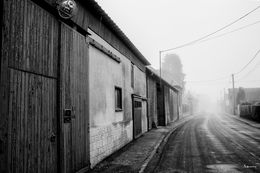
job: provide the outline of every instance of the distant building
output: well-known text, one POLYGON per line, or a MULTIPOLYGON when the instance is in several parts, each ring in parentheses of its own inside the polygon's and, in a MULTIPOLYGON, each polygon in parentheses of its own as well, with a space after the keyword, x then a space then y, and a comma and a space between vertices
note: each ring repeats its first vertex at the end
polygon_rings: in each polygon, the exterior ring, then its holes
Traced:
MULTIPOLYGON (((243 101, 242 99, 241 102, 247 102, 251 103, 260 102, 260 88, 241 88, 243 89, 245 93, 245 97, 243 101)), ((226 100, 225 102, 226 104, 226 108, 228 112, 233 113, 233 109, 234 101, 235 100, 235 106, 236 106, 235 110, 237 109, 238 101, 237 97, 238 95, 239 88, 235 88, 234 91, 235 95, 234 97, 233 94, 233 89, 231 88, 229 88, 226 97, 225 95, 226 100), (235 99, 234 98, 235 96, 235 99)))
POLYGON ((149 130, 153 126, 163 126, 175 121, 179 119, 182 114, 182 110, 181 105, 182 107, 181 98, 181 88, 179 87, 170 85, 166 80, 162 79, 160 79, 160 77, 155 70, 151 67, 147 67, 147 82, 148 86, 147 90, 148 100, 148 104, 149 130))

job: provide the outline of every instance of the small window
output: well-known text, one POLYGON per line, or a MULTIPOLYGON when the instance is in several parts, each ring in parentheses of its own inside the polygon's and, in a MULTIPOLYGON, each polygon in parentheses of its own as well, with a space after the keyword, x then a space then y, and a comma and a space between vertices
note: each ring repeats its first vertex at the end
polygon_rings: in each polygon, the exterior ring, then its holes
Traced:
POLYGON ((141 108, 142 106, 142 102, 138 101, 134 101, 134 107, 137 108, 141 108))
POLYGON ((122 89, 119 87, 115 87, 115 111, 122 111, 122 89))
POLYGON ((134 66, 135 65, 131 64, 131 87, 134 88, 134 66))

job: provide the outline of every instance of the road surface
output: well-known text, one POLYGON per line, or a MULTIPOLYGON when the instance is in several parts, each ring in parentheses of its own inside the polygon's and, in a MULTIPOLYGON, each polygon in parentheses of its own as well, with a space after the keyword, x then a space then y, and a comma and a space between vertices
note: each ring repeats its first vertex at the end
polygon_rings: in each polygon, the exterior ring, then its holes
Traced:
POLYGON ((170 137, 158 161, 154 165, 154 173, 163 172, 161 173, 170 172, 168 173, 177 172, 194 172, 198 173, 209 172, 229 173, 244 172, 260 172, 260 129, 249 125, 225 114, 219 114, 217 115, 204 113, 203 115, 198 115, 177 129, 170 137))

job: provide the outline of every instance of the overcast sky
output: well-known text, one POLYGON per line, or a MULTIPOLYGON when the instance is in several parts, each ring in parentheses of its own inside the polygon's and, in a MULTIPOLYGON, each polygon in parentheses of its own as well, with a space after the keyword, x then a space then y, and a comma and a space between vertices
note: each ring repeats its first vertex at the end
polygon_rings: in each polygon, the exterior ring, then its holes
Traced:
MULTIPOLYGON (((151 63, 154 68, 159 68, 159 50, 162 50, 178 46, 201 37, 215 31, 237 19, 260 5, 260 0, 159 0, 96 0, 99 4, 119 27, 129 38, 141 52, 151 63)), ((186 88, 196 92, 208 93, 219 96, 223 88, 231 87, 231 74, 239 71, 255 54, 260 48, 260 22, 251 26, 214 39, 176 50, 167 53, 175 53, 179 55, 182 61, 187 83, 186 88), (229 75, 226 79, 215 82, 188 82, 191 81, 203 81, 221 78, 229 75)), ((236 85, 246 87, 260 87, 260 54, 245 70, 235 77, 236 80, 242 78, 236 85)), ((260 9, 230 27, 215 35, 216 36, 256 22, 260 20, 260 9)))

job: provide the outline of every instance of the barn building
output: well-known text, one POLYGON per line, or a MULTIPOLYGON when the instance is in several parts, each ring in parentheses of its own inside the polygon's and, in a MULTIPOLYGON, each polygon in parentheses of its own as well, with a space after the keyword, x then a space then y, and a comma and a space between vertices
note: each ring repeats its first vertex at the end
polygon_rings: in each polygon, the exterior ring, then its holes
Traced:
POLYGON ((163 126, 168 125, 168 124, 178 120, 182 115, 181 110, 181 88, 179 87, 173 86, 166 81, 165 79, 161 78, 160 77, 157 73, 152 67, 148 66, 146 71, 147 77, 147 84, 148 106, 148 115, 149 129, 154 128, 152 127, 163 126))
POLYGON ((178 90, 164 81, 163 90, 158 90, 158 76, 153 76, 145 66, 151 65, 119 28, 94 0, 2 0, 1 5, 1 26, 0 93, 0 172, 18 172, 22 173, 53 172, 69 173, 74 172, 85 172, 102 160, 128 143, 150 129, 152 121, 157 125, 164 125, 177 119, 179 113, 177 109, 180 105, 177 100, 178 90), (151 94, 153 89, 157 91, 156 99, 151 94), (157 110, 158 99, 164 100, 157 110), (156 115, 156 110, 160 115, 156 115))

